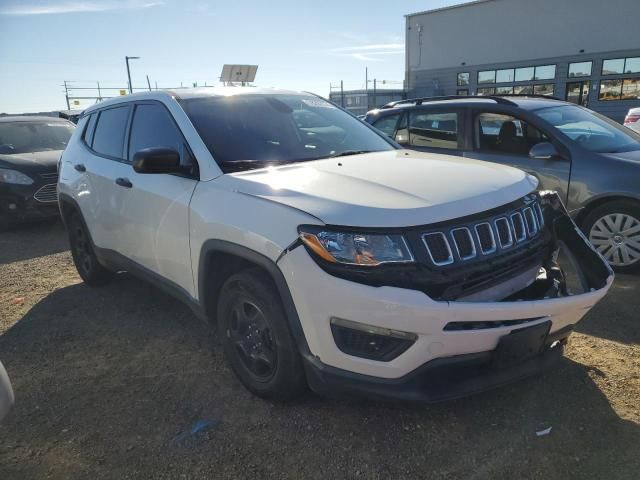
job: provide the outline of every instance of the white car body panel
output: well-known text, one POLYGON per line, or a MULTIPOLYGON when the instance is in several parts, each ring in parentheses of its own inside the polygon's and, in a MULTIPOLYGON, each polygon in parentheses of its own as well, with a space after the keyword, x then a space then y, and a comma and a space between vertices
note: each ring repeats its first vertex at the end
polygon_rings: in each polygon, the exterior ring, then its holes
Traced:
POLYGON ((308 212, 328 224, 363 227, 402 227, 428 224, 485 211, 508 203, 533 191, 537 185, 537 179, 519 170, 491 163, 464 159, 459 157, 402 150, 393 150, 257 170, 232 175, 225 179, 238 191, 284 204, 308 212))

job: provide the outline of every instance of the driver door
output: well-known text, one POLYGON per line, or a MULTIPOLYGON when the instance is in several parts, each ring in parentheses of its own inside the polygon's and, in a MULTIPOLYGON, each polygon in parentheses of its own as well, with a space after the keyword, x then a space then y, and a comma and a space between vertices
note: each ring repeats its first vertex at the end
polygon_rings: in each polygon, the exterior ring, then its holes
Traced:
POLYGON ((571 166, 571 158, 558 157, 546 160, 529 157, 529 151, 533 145, 543 142, 555 143, 549 136, 528 122, 510 114, 496 111, 483 111, 475 110, 472 116, 473 150, 464 153, 465 157, 502 164, 518 168, 536 177, 539 181, 539 190, 556 190, 566 204, 569 186, 571 166))

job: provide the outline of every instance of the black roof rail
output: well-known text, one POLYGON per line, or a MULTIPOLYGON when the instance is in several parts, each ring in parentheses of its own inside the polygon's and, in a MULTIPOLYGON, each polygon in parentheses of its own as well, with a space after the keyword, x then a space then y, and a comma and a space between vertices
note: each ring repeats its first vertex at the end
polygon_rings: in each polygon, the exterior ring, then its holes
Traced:
POLYGON ((450 100, 460 99, 479 98, 492 100, 499 104, 513 106, 517 106, 516 103, 504 97, 529 98, 541 98, 558 101, 562 101, 562 99, 554 96, 539 94, 504 94, 502 95, 488 95, 484 96, 472 95, 463 95, 437 96, 416 98, 396 101, 388 103, 379 108, 386 109, 392 108, 398 105, 409 104, 421 105, 424 102, 450 100))
POLYGON ((548 95, 540 94, 502 94, 504 95, 500 95, 500 97, 519 97, 524 98, 528 97, 533 98, 541 98, 559 101, 563 101, 563 100, 557 97, 548 95))
POLYGON ((500 96, 490 96, 456 95, 452 95, 448 96, 437 96, 416 98, 396 101, 388 103, 381 107, 383 109, 393 108, 397 105, 408 104, 412 104, 419 105, 425 102, 432 101, 437 101, 461 99, 477 98, 488 99, 492 100, 499 104, 514 106, 517 105, 513 102, 500 96))

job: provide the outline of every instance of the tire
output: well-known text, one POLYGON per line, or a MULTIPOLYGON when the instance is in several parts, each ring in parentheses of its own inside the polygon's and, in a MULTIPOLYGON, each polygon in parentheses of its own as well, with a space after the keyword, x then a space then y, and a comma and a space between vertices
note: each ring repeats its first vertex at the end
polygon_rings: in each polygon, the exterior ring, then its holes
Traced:
POLYGON ((583 224, 583 231, 593 245, 609 263, 616 272, 623 273, 631 273, 640 271, 640 203, 626 200, 616 200, 604 204, 596 208, 585 217, 583 224))
POLYGON ((101 286, 107 284, 112 278, 114 273, 101 265, 95 255, 92 242, 88 232, 78 213, 74 212, 70 216, 68 220, 68 232, 73 260, 77 270, 84 283, 90 286, 101 286))
POLYGON ((262 398, 283 401, 291 400, 301 395, 306 388, 306 381, 300 355, 287 323, 287 319, 278 294, 268 276, 257 268, 243 271, 228 278, 222 287, 219 298, 217 310, 218 327, 222 340, 226 360, 240 381, 249 391, 262 398))

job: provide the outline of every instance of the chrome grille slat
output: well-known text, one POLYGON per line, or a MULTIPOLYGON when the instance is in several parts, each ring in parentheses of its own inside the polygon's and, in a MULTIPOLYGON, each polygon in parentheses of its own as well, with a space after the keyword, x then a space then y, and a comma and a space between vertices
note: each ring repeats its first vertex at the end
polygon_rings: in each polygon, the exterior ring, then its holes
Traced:
POLYGON ((422 236, 424 244, 427 248, 430 258, 434 265, 441 266, 452 264, 454 261, 453 254, 448 240, 446 236, 443 232, 434 232, 428 233, 422 236), (433 243, 430 247, 430 242, 436 242, 439 239, 446 248, 446 251, 448 255, 446 259, 440 259, 440 255, 437 254, 440 252, 432 252, 435 248, 433 243), (438 259, 435 258, 436 255, 438 259))
POLYGON ((497 250, 497 246, 496 239, 494 232, 491 226, 488 222, 481 222, 483 223, 476 224, 474 228, 476 232, 478 239, 478 244, 480 248, 481 253, 486 255, 493 253, 497 250), (489 248, 484 248, 482 239, 483 237, 481 231, 484 231, 489 237, 491 242, 489 248))
POLYGON ((540 228, 541 229, 544 225, 544 215, 541 208, 540 204, 536 202, 535 206, 535 210, 538 217, 538 224, 540 228))
POLYGON ((499 242, 502 249, 510 248, 514 244, 513 233, 511 225, 507 217, 502 217, 495 220, 495 225, 498 235, 499 242), (505 228, 508 235, 508 240, 503 241, 503 235, 499 232, 501 232, 500 225, 503 225, 503 231, 505 228))
POLYGON ((543 229, 544 221, 542 209, 538 201, 530 196, 524 198, 521 205, 510 209, 502 214, 467 224, 448 226, 435 231, 422 233, 422 240, 431 261, 435 266, 442 267, 462 262, 471 261, 480 257, 489 256, 515 248, 526 241, 534 239, 543 229))
POLYGON ((42 203, 48 203, 57 202, 57 184, 53 183, 51 184, 47 184, 43 186, 37 191, 35 192, 34 197, 35 200, 42 203))
POLYGON ((453 243, 459 258, 462 260, 469 260, 476 257, 477 252, 474 239, 468 227, 461 227, 450 230, 453 243), (461 246, 460 243, 465 242, 464 238, 470 244, 461 246), (456 236, 459 232, 463 237, 456 236))
POLYGON ((538 227, 534 212, 531 207, 527 207, 523 210, 523 214, 526 225, 527 232, 529 237, 532 237, 536 235, 538 231, 538 227))
POLYGON ((510 215, 511 224, 513 228, 513 231, 516 243, 520 243, 525 240, 526 240, 527 236, 526 228, 522 214, 520 212, 516 212, 510 215))

